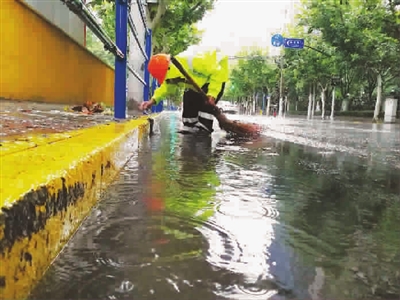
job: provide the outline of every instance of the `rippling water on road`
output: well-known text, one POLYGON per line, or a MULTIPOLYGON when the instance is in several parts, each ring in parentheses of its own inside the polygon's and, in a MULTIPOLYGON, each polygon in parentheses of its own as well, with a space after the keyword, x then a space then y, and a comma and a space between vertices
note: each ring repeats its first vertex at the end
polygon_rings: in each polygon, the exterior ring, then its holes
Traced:
POLYGON ((243 119, 258 123, 263 124, 265 128, 264 135, 278 139, 304 145, 322 150, 324 152, 340 152, 354 155, 354 156, 367 158, 371 162, 379 161, 381 163, 387 163, 400 169, 400 124, 372 124, 371 122, 327 120, 322 120, 318 118, 310 120, 303 118, 268 118, 261 116, 231 116, 231 118, 243 119))
POLYGON ((339 123, 328 125, 321 122, 310 125, 298 120, 277 121, 269 120, 265 134, 259 141, 235 143, 225 138, 221 132, 215 132, 212 140, 176 134, 180 116, 174 113, 165 113, 160 122, 160 133, 148 139, 128 163, 118 179, 82 226, 32 294, 30 299, 151 299, 168 300, 191 299, 242 299, 246 300, 265 299, 400 299, 400 173, 397 167, 399 141, 387 133, 375 132, 360 126, 352 131, 339 123), (302 145, 301 138, 309 139, 313 147, 302 145), (364 146, 358 146, 358 140, 364 140, 364 146))

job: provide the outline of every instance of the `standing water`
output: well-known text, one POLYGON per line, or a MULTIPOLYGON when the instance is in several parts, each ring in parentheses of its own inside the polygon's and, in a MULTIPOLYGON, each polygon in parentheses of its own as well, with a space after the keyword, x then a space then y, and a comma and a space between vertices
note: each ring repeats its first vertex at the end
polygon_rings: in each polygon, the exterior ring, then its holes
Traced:
MULTIPOLYGON (((31 295, 29 299, 156 299, 160 300, 269 299, 400 299, 400 172, 394 163, 386 163, 347 151, 342 152, 331 149, 323 151, 325 141, 320 141, 318 149, 266 136, 255 142, 235 143, 225 138, 221 132, 214 133, 212 138, 187 136, 176 133, 181 117, 174 113, 162 114, 159 134, 147 139, 137 153, 131 158, 115 183, 109 189, 102 200, 69 243, 31 295)), ((343 146, 359 151, 347 142, 343 146)))

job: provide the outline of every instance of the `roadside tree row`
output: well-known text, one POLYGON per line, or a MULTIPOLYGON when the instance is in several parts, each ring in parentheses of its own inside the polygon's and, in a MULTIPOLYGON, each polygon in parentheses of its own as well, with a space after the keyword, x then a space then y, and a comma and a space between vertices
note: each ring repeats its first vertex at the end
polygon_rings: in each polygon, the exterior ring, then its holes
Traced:
POLYGON ((306 111, 309 118, 318 113, 324 119, 328 114, 333 117, 333 111, 357 111, 359 116, 371 115, 375 121, 379 116, 384 98, 391 93, 398 94, 400 85, 400 2, 375 0, 365 1, 342 1, 304 0, 295 24, 282 34, 286 37, 304 38, 305 46, 302 50, 282 49, 281 56, 277 58, 268 57, 266 51, 253 49, 244 51, 240 54, 249 58, 238 61, 231 74, 232 88, 228 90, 227 98, 252 106, 254 113, 256 105, 268 113, 271 106, 278 106, 280 114, 290 111, 306 111), (265 59, 252 59, 257 56, 264 57, 265 59), (268 100, 264 100, 265 95, 269 95, 268 100), (255 102, 255 95, 260 95, 255 102))

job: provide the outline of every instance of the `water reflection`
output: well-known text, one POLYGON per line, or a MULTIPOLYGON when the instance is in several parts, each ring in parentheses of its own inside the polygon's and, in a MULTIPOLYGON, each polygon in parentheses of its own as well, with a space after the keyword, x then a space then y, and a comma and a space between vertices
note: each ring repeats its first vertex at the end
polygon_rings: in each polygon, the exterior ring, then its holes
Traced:
POLYGON ((232 299, 244 299, 249 292, 253 297, 259 296, 265 299, 267 293, 272 291, 267 288, 275 288, 269 271, 268 256, 269 258, 268 248, 274 239, 273 225, 278 214, 275 200, 264 196, 263 186, 271 184, 271 177, 260 170, 245 170, 239 165, 229 161, 229 154, 227 153, 224 160, 219 163, 217 170, 222 184, 219 188, 214 214, 209 220, 229 232, 229 239, 206 227, 200 227, 199 229, 207 239, 210 245, 207 257, 207 261, 214 266, 226 269, 237 274, 241 274, 241 279, 237 286, 233 286, 227 291, 221 291, 219 294, 232 299))
POLYGON ((400 299, 400 196, 400 175, 397 169, 377 161, 371 162, 366 158, 322 148, 317 149, 264 137, 258 141, 235 143, 216 133, 212 139, 178 135, 176 129, 179 123, 179 115, 165 115, 159 126, 159 134, 146 141, 121 174, 119 179, 108 191, 106 196, 53 265, 30 299, 158 299, 162 300, 195 299, 280 299, 400 299))

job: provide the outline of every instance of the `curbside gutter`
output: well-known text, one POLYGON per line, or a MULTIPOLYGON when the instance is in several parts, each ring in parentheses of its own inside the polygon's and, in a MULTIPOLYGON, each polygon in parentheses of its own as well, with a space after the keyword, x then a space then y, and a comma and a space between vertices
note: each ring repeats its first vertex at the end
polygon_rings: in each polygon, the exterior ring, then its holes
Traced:
POLYGON ((0 299, 23 299, 27 297, 34 286, 39 280, 90 211, 103 192, 140 145, 143 135, 152 133, 154 120, 148 117, 142 117, 138 119, 119 123, 112 123, 61 134, 55 134, 43 139, 24 141, 19 144, 2 142, 0 154, 0 203, 1 207, 0 218, 0 299))

